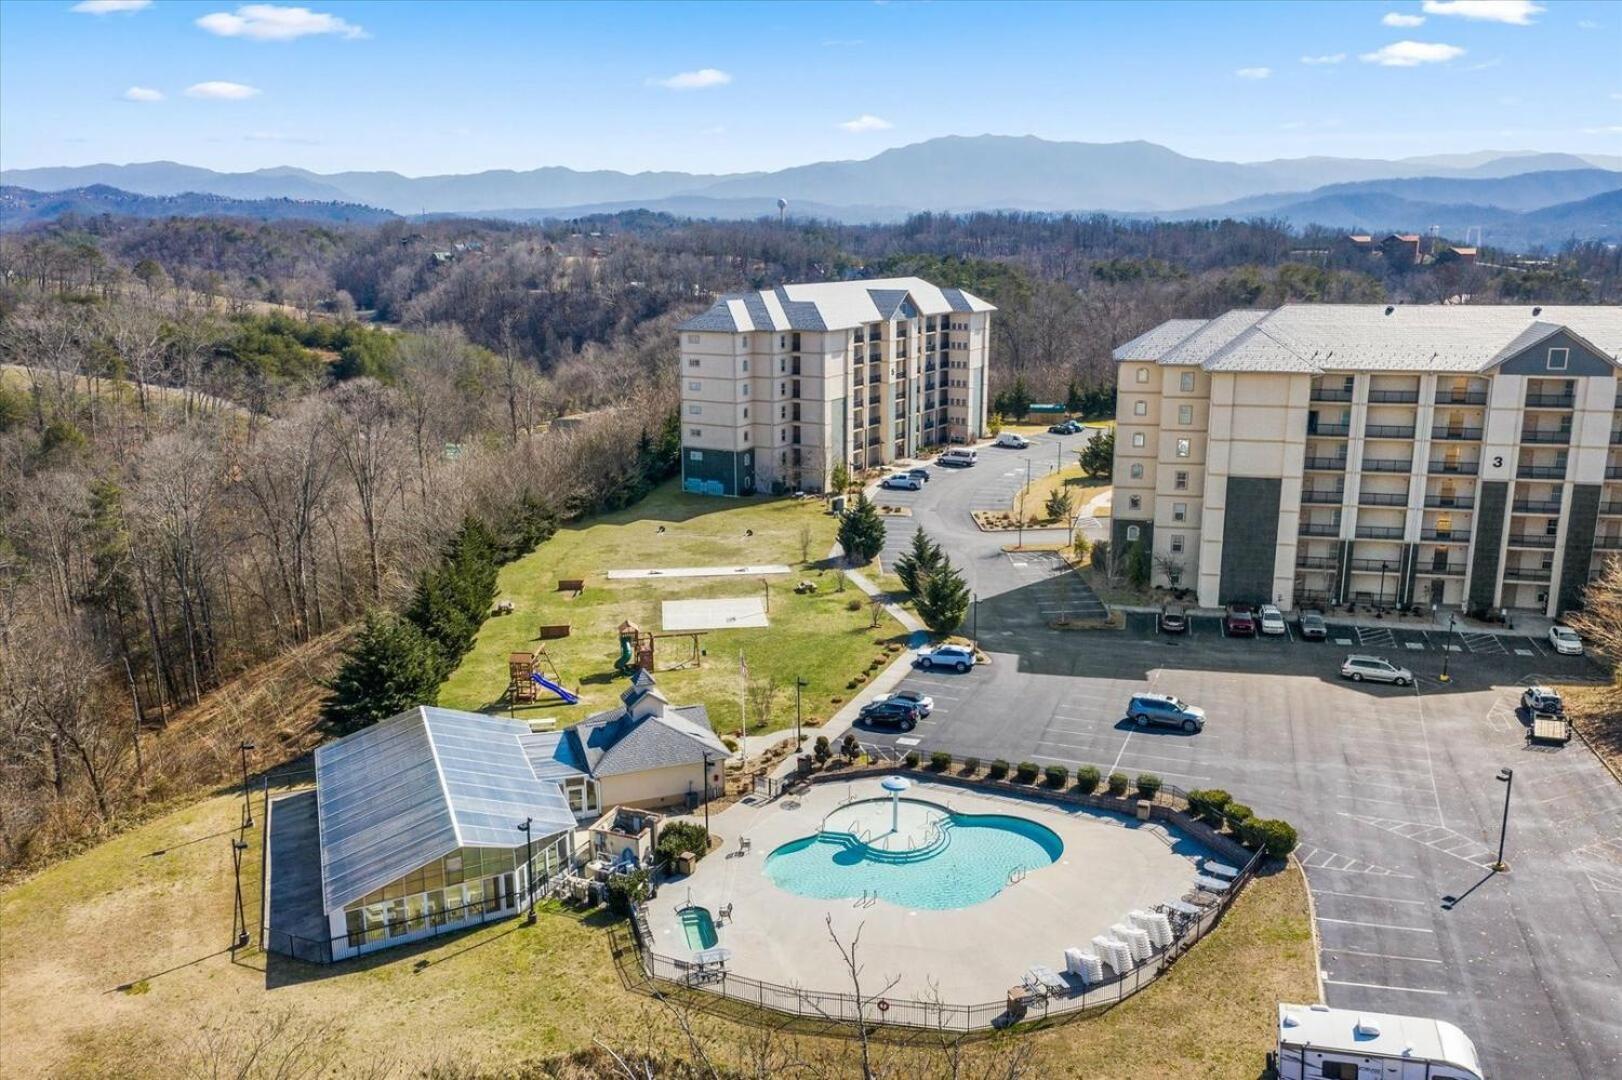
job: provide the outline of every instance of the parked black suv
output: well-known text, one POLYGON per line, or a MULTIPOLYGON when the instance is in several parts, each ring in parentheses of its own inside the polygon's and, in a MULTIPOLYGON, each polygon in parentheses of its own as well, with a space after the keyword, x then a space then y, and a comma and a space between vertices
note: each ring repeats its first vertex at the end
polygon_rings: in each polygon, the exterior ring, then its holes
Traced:
POLYGON ((869 702, 858 713, 857 722, 872 726, 883 726, 894 727, 904 732, 913 730, 920 718, 921 711, 917 706, 901 701, 891 700, 869 702))

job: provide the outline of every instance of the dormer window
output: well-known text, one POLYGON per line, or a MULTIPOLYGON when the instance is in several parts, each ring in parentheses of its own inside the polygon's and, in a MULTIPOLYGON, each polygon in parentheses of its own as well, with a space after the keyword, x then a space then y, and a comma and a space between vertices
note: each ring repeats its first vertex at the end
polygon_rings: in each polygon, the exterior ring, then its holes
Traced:
POLYGON ((1547 369, 1551 371, 1566 371, 1569 364, 1569 348, 1549 348, 1547 356, 1547 369))

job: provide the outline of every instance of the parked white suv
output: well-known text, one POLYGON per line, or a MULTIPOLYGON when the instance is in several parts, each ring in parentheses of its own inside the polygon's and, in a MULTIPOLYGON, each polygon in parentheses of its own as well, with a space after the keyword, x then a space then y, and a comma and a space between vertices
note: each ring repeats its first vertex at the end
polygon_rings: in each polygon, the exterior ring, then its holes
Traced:
POLYGON ((1367 680, 1392 683, 1398 686, 1407 686, 1413 682, 1413 675, 1410 670, 1393 664, 1385 659, 1371 655, 1353 654, 1347 657, 1341 667, 1341 676, 1356 682, 1367 680))
POLYGON ((915 660, 916 665, 925 669, 940 667, 951 668, 961 673, 969 670, 976 662, 974 650, 966 646, 954 644, 943 644, 937 646, 920 649, 915 660))
POLYGON ((946 467, 971 467, 975 465, 977 460, 977 451, 967 448, 951 448, 941 454, 937 461, 939 465, 946 467))
POLYGON ((1284 635, 1287 631, 1284 617, 1280 609, 1274 605, 1264 603, 1259 609, 1259 616, 1260 632, 1265 635, 1284 635))

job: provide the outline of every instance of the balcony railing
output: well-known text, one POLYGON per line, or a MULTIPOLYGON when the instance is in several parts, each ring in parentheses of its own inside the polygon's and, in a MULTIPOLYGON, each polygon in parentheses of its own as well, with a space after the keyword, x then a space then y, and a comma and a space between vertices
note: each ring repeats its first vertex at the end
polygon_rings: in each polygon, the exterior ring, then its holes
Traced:
POLYGON ((1451 564, 1441 564, 1433 563, 1428 566, 1420 565, 1416 570, 1417 576, 1462 576, 1466 570, 1463 563, 1451 564))
POLYGON ((1616 502, 1607 502, 1599 504, 1598 509, 1598 514, 1605 516, 1622 516, 1622 503, 1616 502))
POLYGON ((1361 464, 1361 469, 1366 472, 1406 473, 1411 472, 1413 463, 1411 459, 1407 460, 1397 459, 1365 459, 1361 464))
POLYGON ((1434 474, 1467 475, 1476 475, 1479 470, 1480 461, 1449 461, 1442 460, 1429 462, 1427 472, 1434 474))
POLYGON ((1622 535, 1597 535, 1594 540, 1593 545, 1596 549, 1605 550, 1622 550, 1622 535))
POLYGON ((1551 500, 1517 500, 1512 503, 1512 511, 1519 513, 1559 513, 1561 508, 1561 502, 1558 498, 1551 500))
POLYGON ((1570 430, 1522 430, 1520 437, 1521 443, 1538 444, 1569 444, 1571 436, 1570 430))
POLYGON ((1622 465, 1616 466, 1607 466, 1604 474, 1606 479, 1622 479, 1622 465))
POLYGON ((1411 425, 1371 425, 1365 427, 1365 437, 1379 439, 1413 439, 1415 432, 1415 427, 1411 425))
POLYGON ((1536 567, 1525 567, 1507 566, 1504 572, 1505 580, 1510 581, 1537 582, 1550 582, 1552 578, 1552 570, 1536 567))
POLYGON ((1399 540, 1403 538, 1404 530, 1402 526, 1383 526, 1359 525, 1356 529, 1356 537, 1362 539, 1390 539, 1399 540))
POLYGON ((1419 396, 1418 390, 1405 390, 1371 389, 1368 400, 1372 403, 1417 403, 1419 396))
MULTIPOLYGON (((1523 464, 1517 467, 1516 474, 1518 478, 1547 479, 1564 479, 1566 472, 1565 464, 1555 465, 1545 465, 1523 464)), ((1622 474, 1621 469, 1618 474, 1622 474)))
POLYGON ((1315 426, 1309 425, 1307 433, 1309 437, 1343 438, 1349 435, 1350 426, 1341 424, 1319 424, 1315 426))
POLYGON ((1533 534, 1513 534, 1508 537, 1508 545, 1514 547, 1552 549, 1556 547, 1556 536, 1533 534))
POLYGON ((1344 500, 1344 492, 1340 490, 1323 490, 1303 489, 1301 499, 1303 503, 1327 504, 1340 505, 1344 500))
POLYGON ((1408 499, 1408 493, 1361 492, 1358 499, 1359 505, 1370 506, 1393 506, 1402 507, 1407 505, 1408 499))
POLYGON ((1304 536, 1327 537, 1339 537, 1340 525, 1329 523, 1303 522, 1299 525, 1298 534, 1304 536))
POLYGON ((1569 409, 1574 406, 1574 393, 1557 393, 1553 394, 1541 393, 1528 393, 1526 398, 1525 405, 1531 408, 1550 408, 1569 409))
POLYGON ((1338 565, 1338 560, 1331 556, 1297 556, 1295 564, 1298 569, 1313 569, 1334 570, 1338 565))
POLYGON ((1613 445, 1622 445, 1622 429, 1611 432, 1608 442, 1613 445))
POLYGON ((1346 459, 1342 457, 1307 457, 1304 462, 1304 469, 1311 471, 1344 471, 1346 467, 1346 459))
POLYGON ((1312 387, 1309 397, 1311 401, 1335 402, 1351 402, 1353 394, 1350 389, 1327 387, 1312 387))
POLYGON ((1352 559, 1349 564, 1351 569, 1358 572, 1395 574, 1398 569, 1400 560, 1394 557, 1387 560, 1356 558, 1352 559))
POLYGON ((1439 391, 1435 399, 1436 404, 1463 405, 1486 404, 1489 395, 1484 391, 1439 391))
POLYGON ((1469 531, 1453 529, 1446 530, 1428 529, 1421 532, 1421 540, 1426 542, 1441 543, 1464 543, 1468 542, 1470 535, 1469 531))
POLYGON ((1468 510, 1474 508, 1475 500, 1473 496, 1455 496, 1427 495, 1424 501, 1425 508, 1455 509, 1468 510))
POLYGON ((1480 441, 1483 436, 1483 428, 1454 428, 1453 427, 1434 427, 1431 432, 1432 440, 1457 441, 1480 441))

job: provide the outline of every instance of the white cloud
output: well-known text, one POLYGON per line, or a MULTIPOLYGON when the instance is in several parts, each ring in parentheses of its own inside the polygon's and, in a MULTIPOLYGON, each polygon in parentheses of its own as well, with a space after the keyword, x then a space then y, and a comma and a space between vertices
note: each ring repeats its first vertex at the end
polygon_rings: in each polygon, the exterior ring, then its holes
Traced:
POLYGON ((303 7, 292 7, 269 4, 249 4, 238 7, 235 13, 220 12, 205 15, 195 20, 197 26, 213 34, 224 37, 238 37, 264 41, 289 41, 312 35, 335 35, 351 39, 367 37, 364 29, 334 15, 315 12, 303 7))
POLYGON ((682 72, 664 79, 652 80, 652 84, 675 90, 689 90, 709 88, 726 85, 732 83, 732 76, 727 72, 713 68, 704 68, 692 71, 682 72))
POLYGON ((1608 126, 1584 128, 1582 133, 1592 135, 1622 135, 1622 125, 1612 125, 1608 126))
POLYGON ((121 95, 125 100, 146 103, 164 101, 165 95, 157 89, 140 86, 131 86, 121 95))
POLYGON ((826 39, 821 42, 822 47, 859 47, 865 45, 865 39, 826 39))
POLYGON ((151 5, 152 0, 81 0, 69 9, 74 12, 94 15, 121 14, 133 13, 145 9, 151 5))
POLYGON ((270 131, 255 131, 244 135, 242 140, 252 142, 280 143, 302 145, 319 145, 318 141, 311 138, 270 131))
POLYGON ((254 97, 261 93, 259 89, 243 84, 226 81, 206 81, 189 86, 185 92, 188 97, 210 100, 242 100, 254 97))
POLYGON ((1361 61, 1391 67, 1413 67, 1430 63, 1444 63, 1463 55, 1466 51, 1461 47, 1446 44, 1405 41, 1388 44, 1377 51, 1360 55, 1361 61))
POLYGON ((1534 16, 1546 10, 1544 6, 1529 0, 1423 0, 1422 9, 1427 14, 1442 16, 1454 16, 1477 21, 1488 21, 1523 26, 1532 25, 1534 16))
POLYGON ((1313 55, 1305 55, 1300 58, 1300 63, 1311 65, 1332 65, 1341 63, 1347 58, 1345 52, 1331 54, 1313 55))
POLYGON ((869 114, 863 114, 855 118, 841 123, 837 126, 848 132, 857 133, 873 132, 893 129, 893 124, 879 117, 869 114))
POLYGON ((1588 19, 1580 19, 1576 24, 1579 29, 1588 30, 1596 30, 1601 28, 1601 24, 1597 21, 1588 19))
POLYGON ((1406 28, 1421 26, 1426 20, 1422 15, 1403 14, 1396 12, 1388 12, 1381 18, 1382 26, 1406 28))
POLYGON ((1273 73, 1269 67, 1246 67, 1244 68, 1236 69, 1235 74, 1240 78, 1252 80, 1262 80, 1267 78, 1273 73))

